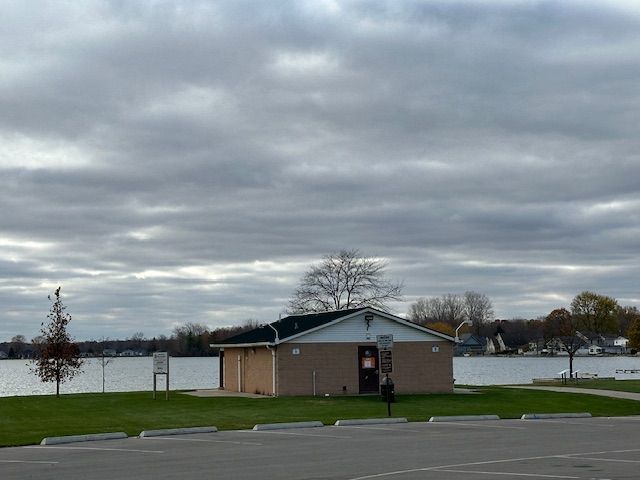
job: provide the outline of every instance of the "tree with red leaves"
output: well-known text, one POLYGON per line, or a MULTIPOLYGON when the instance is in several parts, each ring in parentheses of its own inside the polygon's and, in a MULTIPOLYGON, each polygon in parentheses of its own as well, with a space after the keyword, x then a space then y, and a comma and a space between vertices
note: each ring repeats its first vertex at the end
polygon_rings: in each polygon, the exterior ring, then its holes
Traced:
MULTIPOLYGON (((38 345, 38 356, 34 363, 32 370, 44 382, 56 382, 56 397, 60 396, 60 384, 72 378, 81 371, 82 361, 79 355, 79 349, 67 332, 67 327, 71 319, 71 315, 65 312, 66 308, 63 304, 60 295, 61 286, 55 290, 55 298, 47 317, 50 323, 41 325, 41 341, 38 345)), ((52 300, 50 295, 48 300, 52 300)))

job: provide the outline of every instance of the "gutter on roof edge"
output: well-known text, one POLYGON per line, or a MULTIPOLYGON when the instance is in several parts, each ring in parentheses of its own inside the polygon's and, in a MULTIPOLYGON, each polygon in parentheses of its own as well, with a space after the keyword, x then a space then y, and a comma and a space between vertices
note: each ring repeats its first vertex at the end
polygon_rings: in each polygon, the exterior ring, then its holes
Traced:
POLYGON ((259 342, 257 343, 250 343, 234 344, 230 343, 216 344, 209 344, 209 348, 235 348, 233 347, 242 348, 249 347, 266 346, 270 346, 272 347, 278 345, 273 342, 259 342))

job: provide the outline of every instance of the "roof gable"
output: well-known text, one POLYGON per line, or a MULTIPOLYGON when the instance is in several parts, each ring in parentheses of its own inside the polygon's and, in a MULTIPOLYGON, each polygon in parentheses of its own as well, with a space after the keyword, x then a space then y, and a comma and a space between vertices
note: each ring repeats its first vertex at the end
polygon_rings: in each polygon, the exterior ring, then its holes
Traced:
POLYGON ((311 334, 357 316, 362 316, 364 312, 371 313, 388 321, 394 322, 408 328, 418 334, 428 334, 434 340, 444 340, 453 341, 452 337, 442 333, 422 326, 393 315, 368 307, 362 308, 289 316, 270 324, 264 325, 253 330, 232 337, 212 346, 220 347, 246 345, 263 345, 280 343, 293 340, 311 334), (278 334, 276 340, 276 329, 278 334))
POLYGON ((278 340, 280 341, 329 323, 346 316, 365 309, 366 308, 360 308, 356 309, 352 309, 301 315, 294 315, 288 316, 270 324, 265 324, 253 330, 236 335, 225 340, 216 345, 265 344, 271 344, 276 343, 276 330, 278 334, 278 340))

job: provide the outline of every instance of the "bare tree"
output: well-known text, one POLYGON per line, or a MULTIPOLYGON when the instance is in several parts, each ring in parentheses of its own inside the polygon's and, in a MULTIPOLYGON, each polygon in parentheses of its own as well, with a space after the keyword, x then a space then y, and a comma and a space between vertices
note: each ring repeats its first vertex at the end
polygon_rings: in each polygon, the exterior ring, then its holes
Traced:
POLYGON ((102 393, 105 393, 105 372, 106 368, 109 364, 113 362, 114 358, 111 356, 107 356, 105 353, 107 339, 103 336, 100 343, 100 360, 102 375, 102 393))
POLYGON ((11 352, 13 352, 13 357, 18 358, 22 358, 22 357, 26 342, 26 337, 20 334, 12 337, 10 345, 10 357, 12 357, 11 352))
POLYGON ((578 324, 579 320, 567 310, 563 307, 552 311, 544 320, 544 334, 546 339, 557 339, 562 345, 567 352, 569 357, 569 365, 570 377, 573 377, 573 359, 578 349, 582 346, 584 342, 583 338, 579 335, 578 328, 578 324))
POLYGON ((55 299, 47 316, 49 322, 46 326, 43 321, 41 328, 42 340, 38 345, 39 354, 32 368, 32 372, 38 375, 43 382, 56 382, 56 396, 59 397, 60 384, 72 378, 81 371, 82 361, 79 356, 78 346, 73 341, 66 330, 72 316, 65 312, 66 308, 63 304, 59 294, 61 289, 59 286, 55 291, 55 299))
POLYGON ((486 295, 471 291, 467 291, 464 295, 464 309, 466 319, 472 321, 472 327, 476 335, 480 335, 480 330, 483 324, 490 322, 493 318, 493 313, 492 302, 486 295))
POLYGON ((176 326, 173 330, 173 338, 175 338, 176 343, 177 353, 190 356, 200 356, 205 354, 208 347, 208 329, 206 325, 196 323, 188 322, 183 325, 176 326))
POLYGON ((288 308, 289 313, 303 313, 339 310, 369 306, 377 308, 385 311, 389 309, 388 302, 401 299, 403 284, 389 281, 385 275, 386 261, 376 258, 363 256, 358 250, 344 250, 324 256, 319 265, 312 265, 302 278, 289 303, 288 308))
POLYGON ((457 327, 462 321, 466 320, 464 298, 459 295, 450 293, 442 296, 445 319, 444 321, 454 327, 457 327))
POLYGON ((144 343, 145 337, 143 332, 138 331, 133 334, 129 339, 132 344, 135 348, 141 348, 143 341, 144 343))
POLYGON ((407 315, 408 319, 416 323, 423 324, 436 321, 436 319, 432 316, 432 312, 430 303, 431 299, 425 298, 419 298, 417 301, 410 305, 409 310, 407 315))
POLYGON ((410 306, 408 316, 409 319, 417 323, 423 324, 432 323, 447 323, 455 329, 465 318, 465 304, 462 296, 448 293, 440 297, 422 298, 410 306))

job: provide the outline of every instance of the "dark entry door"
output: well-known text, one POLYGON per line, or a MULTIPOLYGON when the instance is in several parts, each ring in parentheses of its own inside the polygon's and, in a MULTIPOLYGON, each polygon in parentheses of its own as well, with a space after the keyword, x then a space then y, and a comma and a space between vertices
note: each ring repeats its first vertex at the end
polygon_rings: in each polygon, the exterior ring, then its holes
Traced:
POLYGON ((376 346, 358 346, 358 353, 359 379, 359 393, 378 393, 379 389, 379 380, 378 351, 376 346))

